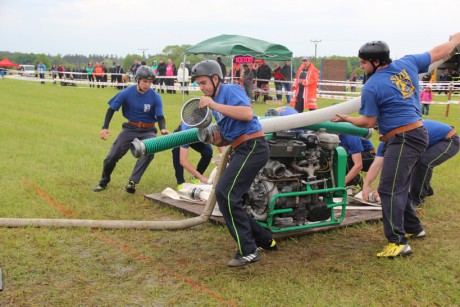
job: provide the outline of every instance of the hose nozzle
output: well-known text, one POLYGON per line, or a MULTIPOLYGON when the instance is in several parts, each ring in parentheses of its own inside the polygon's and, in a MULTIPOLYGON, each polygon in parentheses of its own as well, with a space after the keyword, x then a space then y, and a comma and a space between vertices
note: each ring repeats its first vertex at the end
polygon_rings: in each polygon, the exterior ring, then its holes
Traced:
POLYGON ((137 138, 135 138, 132 142, 130 146, 130 149, 132 154, 135 158, 139 158, 145 155, 146 154, 146 150, 145 143, 140 140, 137 138))

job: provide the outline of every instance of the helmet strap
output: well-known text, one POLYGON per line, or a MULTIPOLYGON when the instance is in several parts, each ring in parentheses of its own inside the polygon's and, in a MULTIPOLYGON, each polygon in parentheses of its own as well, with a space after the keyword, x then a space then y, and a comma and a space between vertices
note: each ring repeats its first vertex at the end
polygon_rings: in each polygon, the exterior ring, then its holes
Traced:
POLYGON ((373 71, 372 73, 368 75, 368 78, 372 76, 382 64, 380 60, 379 59, 379 63, 378 65, 374 65, 374 61, 370 61, 370 62, 373 67, 373 71))
POLYGON ((220 82, 220 78, 218 78, 218 82, 217 85, 215 84, 213 79, 214 75, 211 77, 210 78, 213 85, 213 95, 212 93, 211 98, 214 98, 216 94, 217 90, 218 86, 219 88, 220 82))
POLYGON ((138 92, 142 94, 143 94, 147 91, 143 91, 140 86, 139 83, 140 83, 140 79, 137 80, 137 86, 136 84, 137 90, 138 92))

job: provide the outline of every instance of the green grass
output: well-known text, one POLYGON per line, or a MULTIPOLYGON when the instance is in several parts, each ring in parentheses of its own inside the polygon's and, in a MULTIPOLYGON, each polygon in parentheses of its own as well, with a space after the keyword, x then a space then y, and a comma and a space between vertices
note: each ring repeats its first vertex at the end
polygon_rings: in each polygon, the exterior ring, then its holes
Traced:
MULTIPOLYGON (((460 223, 458 181, 460 154, 436 169, 432 184, 436 194, 427 200, 422 219, 428 234, 426 239, 411 242, 414 253, 411 257, 391 261, 378 259, 374 256, 385 244, 382 223, 364 224, 328 232, 291 238, 279 241, 280 249, 277 253, 264 253, 259 263, 235 270, 226 268, 226 262, 233 256, 235 244, 225 228, 208 223, 189 229, 176 231, 102 230, 86 228, 0 228, 0 266, 3 272, 3 290, 0 294, 0 306, 285 306, 362 306, 401 305, 420 306, 431 305, 454 306, 460 304, 460 254, 459 243, 460 223)), ((145 194, 156 193, 175 185, 170 151, 158 153, 139 185, 137 194, 128 194, 123 190, 135 161, 129 152, 118 164, 108 190, 101 193, 92 193, 92 186, 98 182, 103 160, 120 130, 123 119, 120 113, 116 113, 111 124, 112 136, 105 142, 99 139, 100 128, 107 108, 107 102, 117 91, 112 88, 63 87, 4 79, 0 81, 1 130, 0 163, 0 217, 18 218, 61 218, 129 220, 175 220, 185 218, 176 210, 143 200, 145 194)), ((172 131, 180 120, 179 112, 183 102, 181 95, 165 95, 163 99, 168 129, 172 131)), ((460 127, 460 106, 451 106, 449 118, 445 118, 445 105, 432 105, 430 118, 460 127)), ((261 116, 268 106, 259 102, 254 109, 261 116)), ((328 106, 337 101, 321 100, 320 107, 328 106)), ((192 151, 191 157, 195 162, 199 157, 192 151)))

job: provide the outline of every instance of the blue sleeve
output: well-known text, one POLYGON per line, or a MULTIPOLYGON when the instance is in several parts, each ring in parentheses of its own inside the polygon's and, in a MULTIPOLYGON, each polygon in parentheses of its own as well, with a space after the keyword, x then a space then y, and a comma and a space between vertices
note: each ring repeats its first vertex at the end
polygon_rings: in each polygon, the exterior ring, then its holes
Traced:
POLYGON ((125 94, 124 96, 125 91, 121 91, 111 99, 110 99, 108 103, 111 109, 118 111, 122 105, 124 100, 125 94))
POLYGON ((419 70, 418 73, 424 73, 428 71, 429 66, 431 63, 431 56, 429 52, 424 52, 426 53, 415 55, 414 55, 417 66, 419 70))
POLYGON ((379 115, 378 100, 379 100, 378 95, 375 89, 375 88, 370 87, 372 88, 363 88, 361 99, 361 106, 359 112, 359 114, 370 117, 374 117, 379 115))
POLYGON ((376 153, 376 156, 380 157, 384 157, 384 155, 382 151, 385 144, 385 142, 380 142, 376 153))

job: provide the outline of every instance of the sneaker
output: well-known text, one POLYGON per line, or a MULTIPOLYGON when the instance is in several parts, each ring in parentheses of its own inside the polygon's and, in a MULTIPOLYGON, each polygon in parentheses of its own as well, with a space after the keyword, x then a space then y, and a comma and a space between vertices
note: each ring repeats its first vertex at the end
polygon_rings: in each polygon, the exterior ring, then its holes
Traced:
POLYGON ((278 250, 278 246, 276 241, 273 239, 272 239, 269 246, 261 246, 257 247, 257 251, 276 251, 278 250))
POLYGON ((130 180, 126 186, 125 187, 125 191, 129 193, 135 193, 136 190, 134 181, 130 180))
POLYGON ((201 184, 201 180, 196 178, 194 179, 192 179, 191 182, 193 184, 201 184))
POLYGON ((260 257, 257 251, 257 249, 255 252, 245 256, 238 256, 230 260, 227 264, 228 267, 238 267, 246 265, 250 263, 252 263, 256 262, 260 260, 260 257))
POLYGON ((392 258, 400 256, 404 256, 408 255, 412 253, 411 247, 407 244, 401 244, 389 243, 383 250, 383 251, 377 254, 377 257, 388 258, 392 258))
POLYGON ((105 185, 97 184, 97 185, 93 187, 93 191, 96 192, 100 192, 106 189, 108 187, 105 185))
POLYGON ((182 190, 183 186, 183 184, 179 184, 176 189, 178 191, 182 190))
POLYGON ((347 193, 349 196, 353 196, 357 194, 362 190, 361 186, 357 185, 348 185, 350 186, 346 186, 347 193))
POLYGON ((426 236, 426 232, 423 230, 417 233, 411 234, 413 233, 406 233, 405 236, 408 240, 409 239, 424 238, 426 236))

